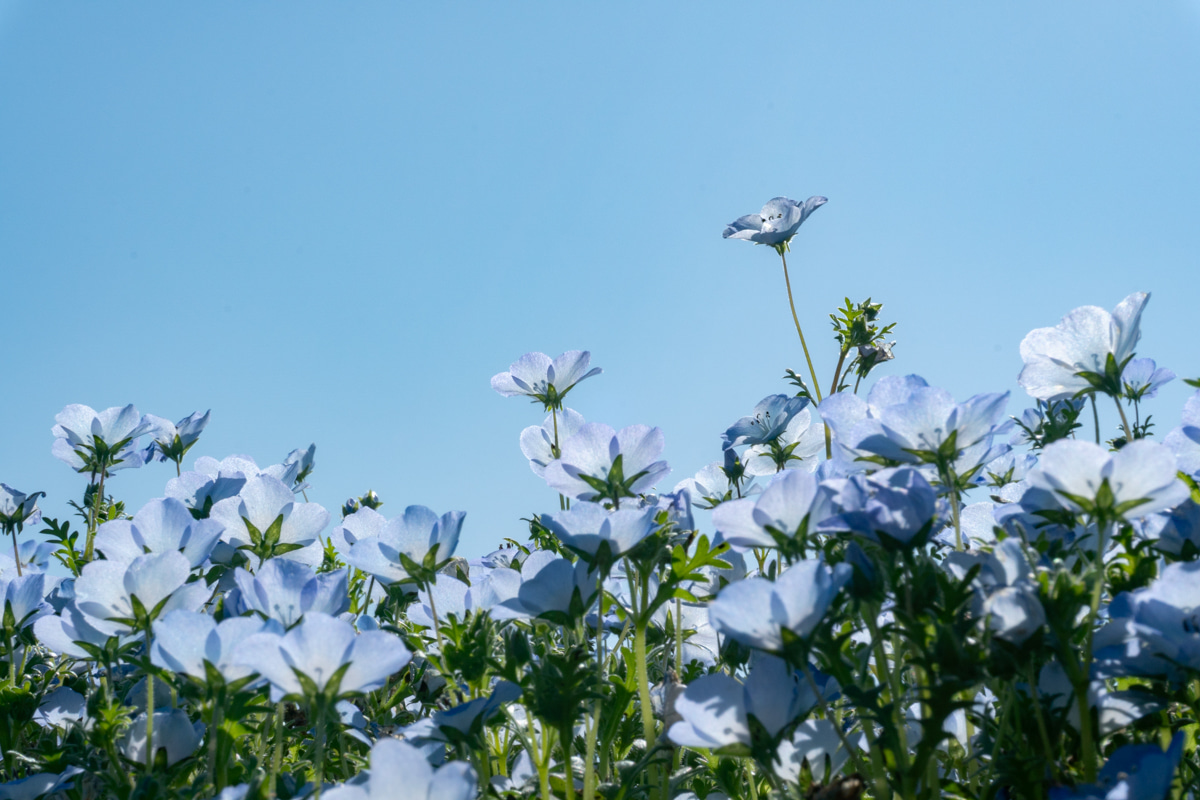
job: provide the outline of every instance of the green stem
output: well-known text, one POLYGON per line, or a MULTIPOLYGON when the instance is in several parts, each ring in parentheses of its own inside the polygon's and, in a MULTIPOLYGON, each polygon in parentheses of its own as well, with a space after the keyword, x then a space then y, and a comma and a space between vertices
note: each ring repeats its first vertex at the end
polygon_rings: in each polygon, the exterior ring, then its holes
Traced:
POLYGON ((841 371, 848 353, 848 349, 843 348, 841 352, 835 371, 833 381, 830 389, 828 393, 832 396, 834 394, 838 391, 839 380, 841 376, 841 371))
POLYGON ((780 249, 780 254, 783 266, 789 301, 793 318, 802 346, 813 383, 813 388, 817 395, 818 405, 822 400, 822 395, 819 384, 795 308, 785 253, 780 249))
POLYGON ((219 794, 223 787, 222 776, 218 774, 218 740, 223 719, 223 691, 219 689, 214 693, 208 756, 209 761, 208 768, 209 776, 214 788, 214 793, 219 794))
POLYGON ((275 716, 274 749, 268 787, 268 796, 273 799, 276 795, 277 779, 282 767, 282 763, 284 743, 284 729, 283 725, 285 706, 282 701, 276 705, 275 716))
MULTIPOLYGON (((1037 682, 1032 665, 1028 665, 1026 673, 1026 677, 1029 684, 1035 718, 1043 748, 1046 757, 1052 764, 1056 763, 1041 704, 1037 682)), ((997 738, 996 748, 998 751, 999 741, 997 738)), ((1090 717, 1090 711, 1086 716, 1090 717)), ((1086 696, 1086 689, 1084 695, 1086 696)))
POLYGON ((12 537, 13 543, 14 559, 16 563, 16 569, 18 577, 22 577, 22 569, 18 546, 18 535, 19 525, 12 527, 10 531, 12 537))
POLYGON ((104 500, 104 485, 106 474, 106 464, 102 464, 100 468, 98 485, 97 490, 94 494, 84 553, 84 563, 93 561, 94 549, 94 540, 97 533, 99 509, 104 500))
POLYGON ((1098 446, 1101 441, 1100 427, 1099 422, 1097 405, 1094 392, 1090 396, 1093 412, 1095 435, 1095 442, 1098 446))
POLYGON ((646 624, 640 620, 635 623, 634 634, 634 649, 636 676, 638 683, 638 687, 644 738, 646 742, 647 749, 653 747, 655 739, 655 726, 651 701, 647 664, 646 647, 646 624))
POLYGON ((1119 399, 1114 396, 1113 398, 1120 414, 1122 425, 1126 438, 1126 443, 1132 443, 1134 440, 1124 409, 1119 399))
POLYGON ((834 727, 841 744, 853 762, 860 775, 870 774, 861 760, 856 749, 851 746, 844 733, 841 726, 834 722, 834 718, 827 705, 823 696, 812 675, 806 659, 801 662, 801 670, 814 693, 822 713, 826 719, 834 723, 834 727))
POLYGON ((324 774, 324 765, 326 730, 326 704, 323 699, 317 699, 316 722, 314 741, 314 799, 319 800, 322 789, 324 774))
POLYGON ((566 796, 567 800, 575 800, 575 792, 572 761, 572 727, 568 724, 559 733, 563 753, 564 765, 564 782, 566 789, 566 796))
POLYGON ((1102 597, 1105 580, 1105 573, 1103 557, 1105 549, 1108 528, 1107 524, 1101 522, 1097 524, 1098 534, 1095 568, 1097 572, 1086 622, 1086 635, 1082 659, 1073 685, 1080 713, 1080 730, 1085 782, 1095 782, 1098 767, 1095 734, 1092 727, 1089 699, 1090 670, 1092 662, 1095 625, 1102 597))
MULTIPOLYGON (((146 676, 146 709, 147 717, 145 730, 146 742, 146 754, 145 767, 147 775, 153 771, 155 751, 153 744, 154 690, 154 681, 153 674, 147 669, 146 676)), ((146 658, 150 658, 151 644, 151 633, 148 626, 145 635, 146 658)))

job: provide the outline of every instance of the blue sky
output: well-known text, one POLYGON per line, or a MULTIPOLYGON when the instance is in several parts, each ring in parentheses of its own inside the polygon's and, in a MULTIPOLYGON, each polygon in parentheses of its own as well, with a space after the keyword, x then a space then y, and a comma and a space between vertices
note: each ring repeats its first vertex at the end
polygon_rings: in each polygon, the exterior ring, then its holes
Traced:
MULTIPOLYGON (((506 537, 525 538, 520 517, 558 506, 553 495, 528 469, 516 445, 520 430, 543 417, 532 405, 493 394, 488 379, 528 350, 590 349, 605 373, 576 389, 573 405, 591 421, 662 426, 673 471, 666 488, 719 456, 719 433, 803 364, 774 253, 720 236, 723 225, 777 194, 831 198, 802 228, 791 258, 799 311, 825 383, 835 364, 826 316, 843 297, 880 299, 900 341, 888 373, 917 373, 960 396, 1011 388, 1010 414, 1029 404, 1015 382, 1020 338, 1084 303, 1112 307, 1133 290, 1151 291, 1140 352, 1188 376, 1200 375, 1193 324, 1200 243, 1200 2, 809 3, 740 8, 732 4, 54 3, 0 1, 0 329, 8 354, 0 431, 0 482, 47 493, 46 511, 60 515, 83 481, 49 455, 53 417, 64 404, 125 405, 175 419, 211 407, 212 421, 194 455, 248 454, 265 465, 314 440, 319 447, 311 497, 335 511, 345 497, 375 488, 389 517, 413 503, 468 512, 460 553, 479 554, 506 537)), ((160 466, 119 474, 111 488, 133 508, 159 493, 173 470, 160 466)), ((1176 424, 1188 389, 1176 381, 1153 406, 1160 434, 1176 424)))

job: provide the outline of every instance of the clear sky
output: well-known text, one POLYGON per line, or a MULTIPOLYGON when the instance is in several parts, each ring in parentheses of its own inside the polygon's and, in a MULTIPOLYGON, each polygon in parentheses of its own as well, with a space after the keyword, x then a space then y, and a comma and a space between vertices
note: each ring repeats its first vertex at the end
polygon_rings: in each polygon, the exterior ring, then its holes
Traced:
MULTIPOLYGON (((1011 388, 1010 414, 1030 404, 1016 384, 1021 337, 1084 303, 1111 307, 1134 290, 1152 291, 1139 352, 1188 376, 1200 375, 1196 330, 1200 200, 1200 2, 1032 2, 610 3, 0 2, 0 331, 6 352, 0 432, 0 482, 50 493, 43 505, 54 516, 84 483, 50 454, 52 417, 66 404, 126 405, 173 419, 211 407, 213 420, 192 455, 250 454, 263 466, 314 440, 319 446, 311 496, 334 512, 346 497, 375 488, 389 517, 411 504, 468 512, 460 554, 474 555, 527 531, 519 517, 558 507, 555 496, 529 470, 517 446, 520 429, 543 418, 533 405, 493 394, 488 380, 527 350, 589 349, 604 373, 577 388, 572 405, 591 421, 662 426, 673 471, 664 489, 720 456, 719 433, 803 365, 774 252, 720 237, 723 225, 777 195, 830 197, 802 228, 791 257, 799 312, 826 384, 835 364, 826 316, 844 296, 882 300, 886 319, 897 321, 897 359, 878 374, 916 372, 960 397, 1011 388)), ((118 474, 109 486, 134 509, 158 494, 174 469, 160 465, 118 474)), ((1156 402, 1160 436, 1176 424, 1188 388, 1177 381, 1156 402)))

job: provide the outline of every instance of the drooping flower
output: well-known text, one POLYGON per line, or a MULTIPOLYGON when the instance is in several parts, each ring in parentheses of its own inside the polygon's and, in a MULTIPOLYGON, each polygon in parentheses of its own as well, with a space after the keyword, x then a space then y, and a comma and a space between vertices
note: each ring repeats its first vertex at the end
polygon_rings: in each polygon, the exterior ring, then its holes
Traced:
POLYGON ((832 569, 821 559, 796 561, 773 582, 761 577, 748 578, 726 586, 709 606, 710 621, 717 631, 750 647, 774 653, 782 652, 784 645, 783 629, 787 629, 799 639, 808 639, 821 622, 842 586, 849 580, 853 567, 842 562, 832 569))
POLYGON ((345 555, 348 564, 372 575, 385 584, 414 578, 406 561, 411 565, 423 566, 431 553, 438 564, 449 559, 456 549, 465 512, 448 512, 440 517, 427 507, 414 505, 407 508, 402 516, 390 520, 376 535, 356 540, 345 555))
POLYGON ((376 743, 370 753, 370 768, 365 781, 343 784, 324 793, 326 800, 473 800, 478 792, 476 773, 469 763, 462 761, 451 762, 435 769, 421 750, 404 741, 392 738, 385 738, 376 743))
POLYGON ((740 217, 725 227, 722 238, 742 239, 775 247, 786 247, 798 229, 813 211, 826 203, 828 198, 814 195, 801 203, 782 196, 773 198, 765 204, 759 214, 752 214, 740 217))
POLYGON ((522 452, 529 461, 531 469, 538 477, 544 477, 545 469, 557 456, 554 451, 556 436, 559 443, 565 441, 575 434, 585 423, 584 417, 571 409, 564 407, 557 419, 552 413, 540 426, 530 426, 524 429, 520 436, 520 445, 522 452))
POLYGON ((410 661, 411 654, 398 636, 382 631, 371 631, 357 634, 350 622, 320 613, 309 613, 302 622, 283 635, 266 632, 247 637, 234 655, 234 663, 251 669, 271 683, 272 700, 277 701, 286 696, 305 696, 305 691, 297 673, 304 675, 316 691, 337 698, 350 694, 371 691, 382 686, 387 679, 410 661))
POLYGON ((635 496, 651 487, 671 470, 665 461, 656 460, 663 450, 664 442, 661 430, 643 425, 633 425, 618 431, 601 423, 587 423, 574 435, 561 444, 561 456, 546 467, 544 477, 549 486, 566 496, 582 500, 609 499, 619 503, 619 498, 635 496))
MULTIPOLYGON (((1106 376, 1110 355, 1118 372, 1132 356, 1140 335, 1140 319, 1149 294, 1135 293, 1124 299, 1111 313, 1099 307, 1085 306, 1071 311, 1055 327, 1034 329, 1021 342, 1020 353, 1025 365, 1017 381, 1032 397, 1046 401, 1065 399, 1092 388, 1094 384, 1079 373, 1106 376)), ((1116 386, 1114 394, 1120 394, 1120 386, 1116 386)))
POLYGON ((571 389, 581 381, 603 372, 600 368, 587 369, 590 362, 590 351, 568 351, 553 359, 541 352, 527 353, 511 365, 509 371, 499 373, 491 379, 491 387, 503 396, 527 396, 542 404, 549 411, 562 408, 562 401, 571 389))
POLYGON ((1025 492, 1021 502, 1026 511, 1034 512, 1060 507, 1075 513, 1086 513, 1094 517, 1132 520, 1173 507, 1187 499, 1190 490, 1178 479, 1176 457, 1166 446, 1146 440, 1133 441, 1114 454, 1090 442, 1074 440, 1060 440, 1043 449, 1038 467, 1030 472, 1028 482, 1035 491, 1025 492))
POLYGON ((95 546, 110 561, 129 562, 148 553, 180 552, 187 558, 191 568, 199 567, 209 556, 224 530, 222 523, 213 519, 196 520, 183 502, 169 497, 150 501, 138 511, 132 519, 119 519, 104 523, 97 530, 95 546))
POLYGON ((53 455, 79 472, 110 473, 117 470, 141 467, 145 462, 145 454, 136 447, 139 437, 151 430, 154 425, 141 416, 135 406, 114 407, 98 412, 85 405, 73 404, 65 407, 56 417, 56 425, 51 429, 55 439, 52 449, 53 455))

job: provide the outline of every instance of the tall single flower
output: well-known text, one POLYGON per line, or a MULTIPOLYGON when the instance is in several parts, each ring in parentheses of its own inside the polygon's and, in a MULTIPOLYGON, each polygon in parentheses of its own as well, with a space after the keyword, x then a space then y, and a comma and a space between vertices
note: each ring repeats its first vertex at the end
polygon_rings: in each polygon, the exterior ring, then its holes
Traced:
MULTIPOLYGON (((1084 306, 1071 311, 1054 327, 1036 329, 1027 334, 1020 346, 1020 353, 1025 365, 1017 381, 1032 397, 1047 401, 1065 399, 1094 387, 1094 383, 1080 373, 1104 376, 1109 372, 1108 361, 1112 356, 1118 383, 1120 372, 1134 353, 1134 349, 1140 337, 1140 317, 1150 294, 1138 292, 1125 298, 1111 313, 1097 306, 1084 306)), ((1120 385, 1111 388, 1115 397, 1121 393, 1120 385)))
POLYGON ((778 248, 787 246, 802 224, 812 212, 827 202, 827 198, 814 195, 801 203, 782 196, 773 198, 767 202, 759 213, 742 216, 726 226, 723 232, 723 238, 741 239, 778 248))
POLYGON ((491 379, 491 387, 503 396, 527 396, 542 404, 547 411, 562 409, 563 400, 570 390, 581 381, 603 372, 600 368, 587 369, 590 362, 590 351, 568 351, 553 359, 541 352, 527 353, 511 365, 509 371, 499 373, 491 379))
POLYGON ((663 450, 664 441, 661 429, 635 424, 619 431, 600 423, 587 423, 561 445, 561 456, 546 467, 544 477, 550 487, 569 497, 584 500, 608 499, 619 505, 621 498, 635 496, 651 487, 670 470, 665 461, 656 460, 663 450))

